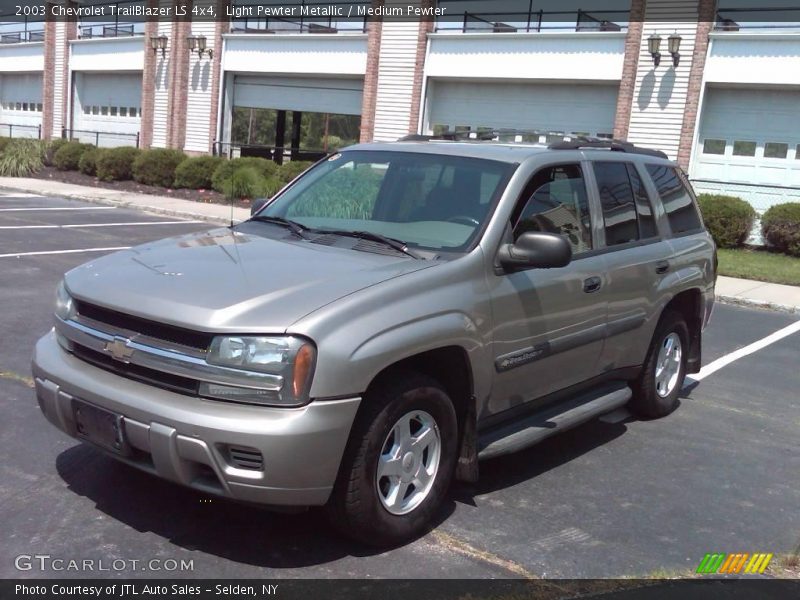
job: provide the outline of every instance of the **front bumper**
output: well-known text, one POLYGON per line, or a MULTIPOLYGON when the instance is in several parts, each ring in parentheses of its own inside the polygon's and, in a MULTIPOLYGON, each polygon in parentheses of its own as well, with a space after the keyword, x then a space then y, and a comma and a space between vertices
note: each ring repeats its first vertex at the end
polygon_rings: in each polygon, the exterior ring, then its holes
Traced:
POLYGON ((260 504, 306 506, 323 505, 330 495, 360 398, 313 402, 301 408, 271 408, 214 401, 175 393, 124 378, 93 366, 71 355, 60 347, 52 331, 37 342, 32 367, 39 406, 48 420, 71 437, 78 437, 71 402, 77 398, 122 416, 127 439, 133 451, 125 457, 109 452, 115 458, 166 479, 209 493, 260 504), (261 469, 241 468, 230 450, 242 448, 260 452, 262 463, 261 469))

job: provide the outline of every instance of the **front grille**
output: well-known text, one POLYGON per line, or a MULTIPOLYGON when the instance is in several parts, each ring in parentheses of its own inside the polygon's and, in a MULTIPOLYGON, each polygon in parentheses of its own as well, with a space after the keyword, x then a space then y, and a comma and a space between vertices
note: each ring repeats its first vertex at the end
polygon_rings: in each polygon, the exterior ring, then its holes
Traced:
POLYGON ((260 451, 253 448, 249 448, 229 446, 228 451, 231 464, 239 468, 251 470, 263 470, 263 457, 260 451))
POLYGON ((82 346, 73 342, 73 355, 95 366, 127 378, 184 394, 197 395, 198 391, 198 382, 192 379, 174 375, 167 373, 132 364, 120 362, 107 355, 82 346))
POLYGON ((75 300, 78 314, 98 322, 106 324, 116 328, 124 329, 157 339, 197 349, 205 352, 210 345, 214 335, 190 330, 118 312, 79 300, 75 300))

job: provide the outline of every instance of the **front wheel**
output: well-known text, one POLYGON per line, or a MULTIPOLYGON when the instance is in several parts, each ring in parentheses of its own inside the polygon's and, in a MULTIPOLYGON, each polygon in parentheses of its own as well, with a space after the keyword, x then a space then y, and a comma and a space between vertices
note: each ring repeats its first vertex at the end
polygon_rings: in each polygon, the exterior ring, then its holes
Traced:
POLYGON ((377 386, 366 395, 349 440, 340 470, 328 507, 332 524, 345 534, 364 543, 377 546, 397 545, 426 532, 449 487, 457 457, 457 420, 452 402, 442 387, 434 379, 415 373, 398 373, 391 380, 377 386))
POLYGON ((640 416, 648 418, 658 418, 668 415, 677 408, 686 370, 689 347, 689 332, 684 318, 679 312, 668 311, 663 314, 657 327, 640 376, 632 387, 634 394, 629 406, 633 412, 640 416))

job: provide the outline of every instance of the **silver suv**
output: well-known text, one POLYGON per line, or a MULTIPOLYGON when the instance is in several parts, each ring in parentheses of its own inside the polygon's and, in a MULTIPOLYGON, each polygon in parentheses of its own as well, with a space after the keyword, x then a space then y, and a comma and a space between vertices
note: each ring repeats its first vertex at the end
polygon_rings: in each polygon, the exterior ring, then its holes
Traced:
POLYGON ((96 259, 67 273, 57 292, 55 328, 37 343, 32 365, 39 405, 47 419, 65 433, 94 445, 127 464, 206 493, 268 506, 326 506, 334 524, 347 534, 369 544, 398 544, 425 531, 453 480, 476 481, 479 460, 513 452, 623 405, 644 418, 664 417, 676 408, 685 375, 701 368, 701 334, 713 310, 716 249, 701 220, 693 192, 681 169, 660 153, 620 142, 580 139, 548 146, 418 138, 394 143, 357 145, 322 160, 238 225, 151 243, 96 259))

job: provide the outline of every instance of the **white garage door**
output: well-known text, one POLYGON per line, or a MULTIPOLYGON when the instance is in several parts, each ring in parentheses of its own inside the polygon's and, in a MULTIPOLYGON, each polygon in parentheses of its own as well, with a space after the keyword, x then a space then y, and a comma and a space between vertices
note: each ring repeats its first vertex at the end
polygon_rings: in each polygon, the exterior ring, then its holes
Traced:
POLYGON ((469 128, 474 131, 480 128, 499 129, 513 129, 544 132, 543 141, 561 138, 565 135, 583 134, 612 137, 615 119, 618 85, 580 85, 431 80, 428 87, 426 125, 429 134, 442 129, 469 128))
POLYGON ((42 116, 42 73, 19 73, 17 74, 0 74, 0 136, 23 137, 38 137, 42 116))
POLYGON ((304 77, 300 78, 263 76, 236 75, 234 79, 234 106, 242 107, 311 112, 356 115, 361 115, 363 92, 363 79, 317 78, 304 77))
POLYGON ((73 110, 73 138, 107 147, 127 145, 135 145, 140 127, 142 86, 142 73, 96 73, 74 72, 75 96, 73 110))
POLYGON ((700 191, 734 195, 748 200, 757 210, 762 211, 777 203, 789 201, 800 201, 800 91, 759 89, 760 90, 709 88, 705 96, 698 146, 695 153, 692 172, 695 187, 700 191))

